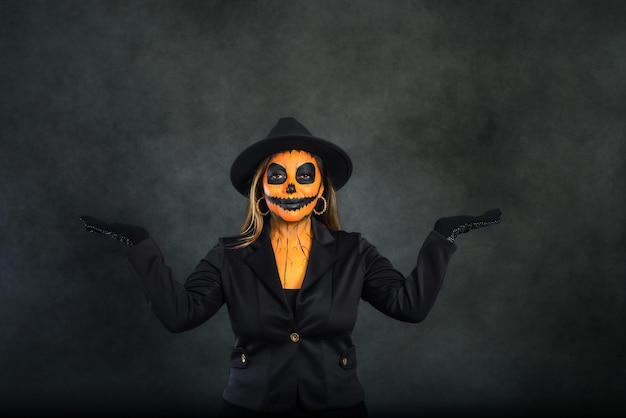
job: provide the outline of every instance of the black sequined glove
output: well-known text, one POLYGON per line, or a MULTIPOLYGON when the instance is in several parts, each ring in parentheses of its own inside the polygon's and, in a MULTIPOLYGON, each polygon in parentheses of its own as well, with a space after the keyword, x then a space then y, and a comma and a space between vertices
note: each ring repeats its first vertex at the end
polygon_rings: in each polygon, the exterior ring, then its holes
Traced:
POLYGON ((459 234, 468 232, 471 230, 480 228, 494 224, 500 223, 501 210, 497 209, 493 209, 479 216, 470 216, 464 215, 441 218, 435 222, 434 230, 451 242, 453 242, 459 234))
POLYGON ((89 216, 81 216, 80 219, 83 223, 87 231, 93 233, 98 233, 109 236, 131 247, 149 237, 147 230, 142 227, 123 224, 109 224, 89 216))

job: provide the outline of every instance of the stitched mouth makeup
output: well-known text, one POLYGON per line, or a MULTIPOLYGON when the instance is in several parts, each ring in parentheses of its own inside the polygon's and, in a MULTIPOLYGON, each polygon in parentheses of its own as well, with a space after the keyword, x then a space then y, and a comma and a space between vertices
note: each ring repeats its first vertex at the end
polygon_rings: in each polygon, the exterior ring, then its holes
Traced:
POLYGON ((265 196, 270 202, 279 206, 285 210, 295 211, 300 209, 306 206, 315 200, 316 197, 296 198, 280 198, 265 196))

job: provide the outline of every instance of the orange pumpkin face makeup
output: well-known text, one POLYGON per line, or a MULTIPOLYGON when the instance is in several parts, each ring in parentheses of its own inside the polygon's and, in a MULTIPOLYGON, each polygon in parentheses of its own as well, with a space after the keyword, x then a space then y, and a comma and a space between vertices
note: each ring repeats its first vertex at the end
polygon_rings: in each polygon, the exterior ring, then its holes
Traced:
POLYGON ((292 150, 275 154, 270 161, 263 177, 263 188, 267 205, 273 214, 288 222, 295 222, 303 219, 311 214, 319 198, 324 191, 321 173, 316 160, 310 153, 304 151, 292 150))

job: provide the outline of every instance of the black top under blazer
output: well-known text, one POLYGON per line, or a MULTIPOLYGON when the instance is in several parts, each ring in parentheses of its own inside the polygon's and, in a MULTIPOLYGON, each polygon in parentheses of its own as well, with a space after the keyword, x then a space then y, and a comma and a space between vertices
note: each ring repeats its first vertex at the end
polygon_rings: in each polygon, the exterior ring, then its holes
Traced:
POLYGON ((290 309, 281 285, 269 236, 267 224, 259 239, 244 249, 228 248, 235 240, 222 237, 200 262, 183 284, 175 280, 158 247, 152 239, 147 239, 128 249, 127 256, 141 282, 152 309, 170 332, 186 331, 204 323, 226 304, 235 338, 230 361, 230 375, 223 394, 224 399, 236 405, 258 411, 274 412, 290 409, 299 400, 304 407, 315 410, 348 407, 364 400, 364 394, 356 373, 356 354, 351 336, 357 317, 359 300, 364 299, 384 314, 401 321, 418 322, 424 319, 434 303, 456 245, 432 230, 419 251, 416 268, 406 278, 366 240, 358 233, 331 230, 314 218, 312 244, 308 266, 302 287, 297 296, 295 313, 290 309))

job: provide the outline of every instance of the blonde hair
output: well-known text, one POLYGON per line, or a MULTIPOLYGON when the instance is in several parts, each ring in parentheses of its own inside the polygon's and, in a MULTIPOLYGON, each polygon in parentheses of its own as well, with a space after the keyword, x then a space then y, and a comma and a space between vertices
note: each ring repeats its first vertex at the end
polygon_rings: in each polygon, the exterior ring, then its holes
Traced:
MULTIPOLYGON (((233 248, 244 248, 248 246, 258 239, 263 229, 266 215, 262 214, 256 202, 264 198, 261 179, 272 157, 271 155, 260 163, 252 178, 248 199, 246 213, 238 241, 233 248)), ((330 179, 324 175, 323 164, 321 158, 315 157, 321 172, 324 185, 324 191, 323 195, 327 202, 327 208, 325 212, 320 215, 314 215, 331 230, 341 230, 338 212, 338 207, 335 189, 330 179)))

